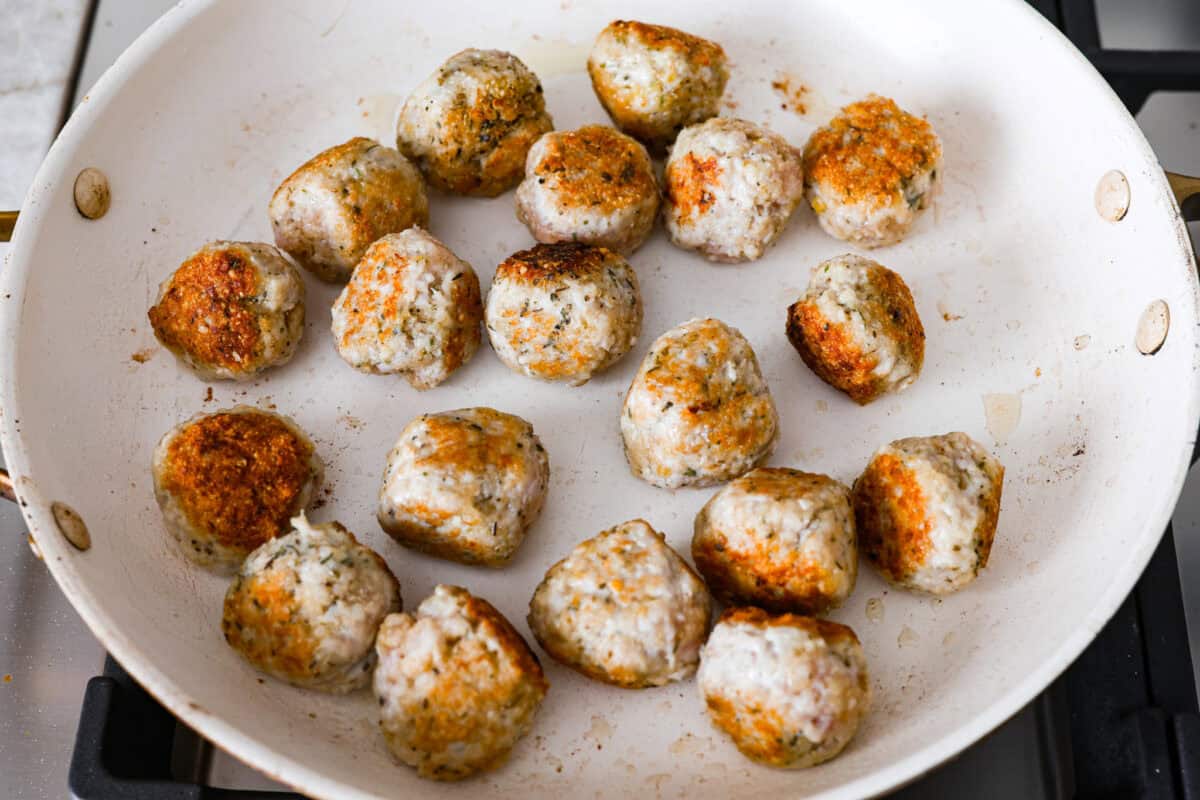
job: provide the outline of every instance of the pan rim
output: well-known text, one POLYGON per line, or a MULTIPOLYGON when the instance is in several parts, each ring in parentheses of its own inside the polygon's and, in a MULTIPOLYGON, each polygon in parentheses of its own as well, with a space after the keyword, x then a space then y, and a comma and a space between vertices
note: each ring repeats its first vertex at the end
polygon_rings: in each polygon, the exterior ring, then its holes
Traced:
MULTIPOLYGON (((271 777, 311 795, 326 797, 383 797, 378 794, 350 788, 208 712, 119 629, 90 590, 77 580, 70 560, 74 554, 57 532, 47 499, 40 497, 29 471, 29 458, 16 423, 21 414, 16 381, 16 348, 9 347, 0 356, 0 442, 15 482, 23 515, 51 573, 74 608, 100 642, 154 698, 199 733, 271 777)), ((1181 449, 1172 479, 1163 485, 1158 505, 1145 513, 1139 543, 1085 619, 1039 667, 991 703, 983 712, 889 767, 864 774, 812 797, 823 799, 877 795, 909 783, 966 749, 1029 703, 1075 660, 1114 614, 1144 570, 1168 525, 1189 468, 1189 452, 1181 449)), ((109 67, 71 117, 46 156, 25 199, 10 256, 0 282, 16 301, 0 304, 0 337, 9 342, 18 341, 33 240, 22 233, 42 225, 46 210, 45 198, 62 179, 94 116, 154 54, 198 16, 216 6, 221 0, 183 0, 155 22, 109 67)), ((1012 0, 1029 21, 1020 24, 1037 29, 1054 44, 1065 45, 1133 130, 1131 158, 1154 168, 1158 190, 1172 197, 1150 146, 1121 101, 1081 53, 1057 29, 1021 0, 1012 0)), ((1200 289, 1186 227, 1172 199, 1178 243, 1190 268, 1191 302, 1200 306, 1200 289)), ((1200 418, 1200 373, 1193 368, 1187 389, 1189 422, 1194 430, 1200 418)), ((996 13, 1013 13, 998 5, 996 13)))

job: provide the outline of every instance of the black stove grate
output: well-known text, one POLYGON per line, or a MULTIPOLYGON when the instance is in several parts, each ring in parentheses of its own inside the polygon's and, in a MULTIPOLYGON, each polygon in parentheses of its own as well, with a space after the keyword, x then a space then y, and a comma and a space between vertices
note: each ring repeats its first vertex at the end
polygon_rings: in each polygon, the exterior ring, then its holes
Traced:
MULTIPOLYGON (((1200 800, 1200 721, 1172 530, 1168 529, 1134 591, 1083 654, 1035 703, 1047 797, 1085 800, 1127 798, 1200 800)), ((181 725, 109 658, 103 675, 88 681, 69 776, 71 790, 79 800, 304 800, 295 793, 206 787, 201 780, 210 747, 181 725), (182 779, 178 766, 183 759, 189 765, 182 779)), ((1027 0, 1074 42, 1110 83, 1133 114, 1154 91, 1200 91, 1200 52, 1111 50, 1101 47, 1094 0, 1027 0)), ((919 782, 906 793, 921 792, 919 782)))

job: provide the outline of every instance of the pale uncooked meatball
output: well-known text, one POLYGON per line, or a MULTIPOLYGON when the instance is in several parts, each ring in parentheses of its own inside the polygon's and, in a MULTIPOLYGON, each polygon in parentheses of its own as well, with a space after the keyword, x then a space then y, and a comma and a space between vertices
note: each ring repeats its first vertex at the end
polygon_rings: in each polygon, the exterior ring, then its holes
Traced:
POLYGON ((541 244, 511 256, 497 268, 487 300, 486 323, 491 345, 501 361, 514 371, 547 381, 560 381, 574 386, 586 383, 592 375, 612 365, 635 345, 641 329, 643 311, 638 281, 634 270, 620 255, 607 249, 572 243, 541 244))
POLYGON ((217 241, 207 244, 187 258, 160 287, 157 301, 147 314, 157 340, 184 364, 206 380, 227 379, 250 380, 268 368, 284 364, 292 358, 303 333, 305 313, 305 287, 297 271, 273 246, 257 243, 217 241))
POLYGON ((249 553, 267 541, 290 530, 290 520, 312 503, 323 478, 323 465, 309 437, 288 417, 246 406, 198 415, 167 432, 154 450, 152 469, 155 495, 168 532, 179 542, 185 555, 197 564, 221 572, 230 572, 238 567, 249 553))
POLYGON ((805 294, 788 309, 787 336, 804 361, 822 380, 863 405, 886 393, 903 391, 915 381, 923 365, 925 336, 910 290, 900 275, 867 258, 847 254, 824 261, 813 268, 805 294))
POLYGON ((711 486, 743 474, 765 460, 773 450, 777 438, 778 416, 752 347, 740 332, 715 319, 694 319, 666 332, 651 345, 626 395, 620 421, 626 458, 634 475, 654 485, 667 488, 711 486))
POLYGON ((755 605, 775 612, 822 613, 840 605, 854 589, 858 561, 854 521, 849 488, 827 476, 783 468, 757 468, 727 485, 704 506, 695 519, 692 546, 693 561, 716 597, 727 605, 755 605))
POLYGON ((893 244, 904 239, 921 211, 931 205, 938 189, 943 147, 929 123, 900 109, 893 100, 874 95, 845 107, 829 124, 813 133, 804 150, 805 194, 822 227, 829 235, 869 248, 893 244))
POLYGON ((999 517, 1004 468, 994 456, 964 433, 956 432, 938 436, 905 438, 881 447, 852 487, 861 554, 889 581, 904 588, 940 595, 952 593, 968 585, 987 564, 999 517))
POLYGON ((379 500, 378 518, 382 528, 402 545, 440 557, 465 563, 499 567, 509 561, 542 509, 549 480, 549 458, 530 424, 519 417, 482 407, 422 415, 405 426, 388 458, 379 500))
POLYGON ((376 660, 373 646, 378 628, 388 614, 402 610, 400 586, 381 556, 362 544, 339 523, 313 525, 301 514, 292 520, 292 531, 260 546, 243 562, 225 596, 222 628, 226 642, 255 667, 276 678, 301 687, 333 693, 349 692, 368 685, 376 660))
POLYGON ((605 27, 596 39, 588 61, 588 71, 598 99, 618 127, 659 152, 671 143, 681 129, 716 115, 729 76, 725 53, 719 44, 669 27, 634 21, 616 20, 605 27))
POLYGON ((553 129, 552 117, 546 112, 542 86, 535 75, 515 56, 504 51, 467 49, 454 55, 411 93, 400 111, 396 142, 401 151, 415 162, 431 184, 443 190, 464 195, 495 196, 515 186, 522 177, 526 156, 531 146, 543 134, 553 129))
POLYGON ((753 123, 731 118, 716 118, 684 130, 677 139, 666 164, 664 218, 669 237, 676 246, 700 252, 710 260, 729 263, 757 260, 780 237, 803 196, 801 155, 779 135, 753 123))
POLYGON ((398 373, 420 391, 444 382, 452 372, 470 360, 479 346, 482 309, 479 281, 470 265, 456 257, 447 247, 424 230, 413 227, 401 233, 387 235, 370 246, 332 308, 332 331, 339 354, 347 363, 361 371, 379 374, 398 373))
POLYGON ((577 545, 568 556, 551 567, 531 598, 528 621, 536 639, 553 658, 591 678, 627 688, 643 688, 685 679, 694 673, 710 621, 712 601, 701 579, 647 522, 639 519, 623 523, 577 545))
POLYGON ((854 736, 871 703, 871 689, 867 666, 859 640, 850 628, 834 622, 790 614, 773 616, 759 608, 729 608, 717 623, 703 649, 697 682, 713 723, 731 738, 740 751, 753 761, 780 768, 806 768, 837 757, 854 736))
POLYGON ((345 281, 370 244, 381 236, 428 224, 429 216, 424 182, 417 168, 397 151, 368 138, 358 137, 322 152, 294 171, 275 191, 268 208, 277 245, 317 277, 330 282, 345 281))
POLYGON ((375 644, 379 662, 374 675, 374 690, 380 705, 380 726, 390 751, 424 778, 447 781, 462 779, 502 764, 517 741, 527 733, 549 687, 536 656, 508 620, 486 601, 456 586, 439 585, 420 605, 415 614, 393 614, 384 621, 375 644))
POLYGON ((623 253, 629 253, 637 249, 651 233, 660 203, 659 187, 649 155, 640 143, 608 126, 588 125, 573 131, 556 131, 544 135, 529 152, 523 181, 517 189, 517 215, 537 241, 547 243, 572 241, 605 247, 623 253))

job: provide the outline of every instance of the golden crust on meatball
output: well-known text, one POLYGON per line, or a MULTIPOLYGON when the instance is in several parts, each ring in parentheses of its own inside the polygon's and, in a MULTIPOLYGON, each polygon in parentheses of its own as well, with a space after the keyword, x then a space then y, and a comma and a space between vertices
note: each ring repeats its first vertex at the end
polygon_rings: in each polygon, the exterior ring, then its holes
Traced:
POLYGON ((258 669, 294 685, 335 693, 352 691, 368 684, 375 661, 373 646, 377 629, 387 614, 401 610, 400 586, 384 560, 337 522, 313 526, 301 515, 293 520, 294 531, 261 547, 248 557, 225 595, 222 629, 227 643, 258 669))
POLYGON ((546 112, 542 86, 535 75, 515 56, 504 51, 467 49, 452 56, 408 97, 400 113, 396 146, 417 164, 431 184, 451 193, 493 197, 515 186, 522 178, 527 152, 540 136, 553 129, 552 117, 546 112))
POLYGON ((729 608, 719 620, 704 648, 698 680, 712 723, 729 735, 742 754, 757 762, 780 768, 808 768, 837 756, 853 738, 871 703, 870 681, 860 642, 849 627, 832 622, 793 614, 772 615, 758 608, 729 608))
POLYGON ((858 569, 854 521, 849 489, 828 476, 791 469, 759 467, 732 482, 711 498, 696 517, 692 547, 693 560, 715 596, 725 604, 750 604, 776 612, 821 613, 841 604, 853 590, 858 569))
POLYGON ((788 309, 787 336, 807 366, 825 382, 845 393, 857 403, 865 405, 887 392, 902 390, 914 381, 923 366, 925 333, 910 290, 899 274, 868 259, 848 255, 828 260, 815 268, 807 293, 788 309))
POLYGON ((299 167, 275 189, 269 208, 277 244, 318 277, 327 281, 344 281, 370 245, 384 235, 428 224, 429 214, 424 182, 417 169, 398 152, 366 137, 357 137, 320 153, 299 167))
POLYGON ((804 151, 804 171, 807 179, 833 187, 846 200, 871 199, 883 205, 905 189, 905 183, 920 169, 941 156, 941 145, 929 122, 904 111, 890 98, 872 95, 867 99, 848 105, 826 126, 817 130, 808 141, 804 151))
POLYGON ((774 448, 778 430, 778 414, 752 348, 740 331, 712 318, 691 320, 664 333, 653 343, 627 393, 622 410, 621 427, 627 459, 634 475, 655 485, 670 488, 711 485, 741 475, 768 457, 774 448))
POLYGON ((549 478, 549 460, 531 425, 521 418, 482 406, 421 416, 405 427, 388 458, 377 518, 382 528, 401 544, 419 551, 464 563, 500 567, 510 560, 541 511, 549 478))
POLYGON ((853 486, 853 499, 862 556, 874 564, 887 580, 903 587, 936 594, 951 593, 970 583, 987 564, 999 518, 1004 468, 993 456, 963 433, 902 439, 880 448, 853 486))
POLYGON ((269 245, 214 241, 195 252, 163 283, 156 303, 147 314, 157 340, 204 378, 248 379, 272 365, 282 364, 291 358, 304 328, 304 285, 293 267, 269 245))
MULTIPOLYGON (((155 454, 155 492, 171 527, 187 528, 192 547, 184 550, 202 563, 215 557, 219 562, 242 555, 290 529, 290 520, 311 498, 320 479, 320 465, 311 442, 288 419, 256 409, 241 407, 201 416, 169 432, 155 454), (183 519, 174 520, 176 509, 183 519)), ((185 538, 184 530, 172 530, 177 537, 185 538)))
POLYGON ((416 770, 421 777, 436 780, 458 780, 502 764, 519 738, 527 732, 549 686, 535 655, 509 621, 486 601, 459 587, 439 585, 414 614, 393 614, 384 621, 375 644, 379 660, 373 685, 380 704, 382 732, 393 755, 416 770))
POLYGON ((588 69, 597 98, 618 127, 651 147, 660 150, 671 143, 680 129, 715 115, 728 77, 726 55, 719 44, 674 28, 629 20, 614 20, 600 33, 589 58, 588 69))

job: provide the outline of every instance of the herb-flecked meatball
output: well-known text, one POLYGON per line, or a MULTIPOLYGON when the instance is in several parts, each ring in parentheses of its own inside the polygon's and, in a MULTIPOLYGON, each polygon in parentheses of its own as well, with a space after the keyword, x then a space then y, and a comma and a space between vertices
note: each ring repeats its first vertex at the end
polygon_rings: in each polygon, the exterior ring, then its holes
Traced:
POLYGON ((765 460, 773 450, 777 438, 778 414, 751 346, 740 332, 716 319, 694 319, 665 332, 651 345, 626 395, 621 415, 621 431, 627 460, 634 475, 654 485, 667 488, 711 486, 743 474, 765 460))
POLYGON ((666 163, 664 218, 669 237, 676 246, 697 251, 711 260, 721 262, 741 262, 759 259, 777 241, 803 197, 801 155, 779 135, 747 121, 718 117, 684 130, 679 136, 666 163))
POLYGON ((270 202, 269 213, 277 245, 317 277, 327 281, 345 281, 372 242, 385 235, 428 224, 429 214, 424 182, 417 168, 398 152, 368 138, 358 137, 322 152, 294 171, 276 190, 270 202))
POLYGON ((850 628, 834 622, 790 614, 773 616, 759 608, 726 609, 703 648, 697 682, 713 723, 730 737, 743 755, 754 761, 778 768, 808 768, 836 757, 853 738, 871 703, 871 689, 867 666, 859 640, 850 628))
POLYGON ((465 563, 498 567, 510 560, 543 507, 549 478, 548 456, 530 424, 519 417, 482 407, 422 415, 406 425, 389 456, 379 499, 378 517, 381 527, 402 545, 428 554, 465 563))
POLYGON ((607 249, 574 243, 542 244, 515 254, 498 266, 487 298, 486 319, 488 334, 495 353, 510 369, 539 379, 580 385, 621 358, 636 344, 641 328, 643 312, 638 280, 633 269, 620 255, 607 249))
POLYGON ((459 587, 440 585, 420 605, 415 614, 393 614, 383 622, 376 643, 379 662, 374 675, 374 690, 380 705, 380 726, 388 747, 399 761, 416 768, 418 776, 435 780, 458 780, 502 765, 517 741, 528 732, 549 686, 536 657, 508 620, 486 601, 459 587))
POLYGON ((867 258, 847 254, 824 261, 813 268, 805 294, 788 309, 787 336, 804 361, 822 380, 863 405, 886 393, 903 391, 915 381, 923 365, 925 334, 910 291, 900 275, 867 258))
POLYGON ((323 466, 309 437, 288 417, 245 406, 198 415, 165 433, 154 450, 152 470, 155 494, 167 531, 179 542, 185 555, 197 564, 227 573, 238 567, 248 554, 267 541, 290 530, 290 520, 312 502, 323 478, 323 466))
POLYGON ((588 70, 597 98, 620 129, 659 152, 671 143, 681 129, 716 115, 729 76, 725 53, 719 44, 669 27, 635 21, 617 20, 605 27, 596 39, 588 61, 588 70))
POLYGON ((338 522, 314 526, 301 514, 292 520, 292 532, 265 543, 251 553, 237 573, 225 596, 222 629, 227 643, 259 670, 294 685, 332 693, 345 693, 368 685, 376 660, 373 646, 378 628, 387 615, 401 610, 400 586, 382 558, 358 540, 338 522))
POLYGON ((568 556, 551 567, 531 598, 528 621, 537 641, 555 659, 589 677, 627 688, 658 686, 693 675, 710 621, 712 601, 701 579, 649 524, 640 519, 623 523, 577 545, 568 556))
POLYGON ((889 581, 901 587, 938 595, 953 593, 969 584, 987 564, 999 517, 1004 468, 997 459, 963 432, 902 439, 881 447, 853 486, 853 500, 862 555, 889 581))
POLYGON ((869 248, 897 243, 906 236, 921 211, 931 205, 938 188, 943 147, 929 123, 900 109, 893 100, 874 95, 845 107, 829 124, 813 133, 804 150, 805 194, 822 227, 829 235, 869 248))
POLYGON ((454 55, 412 92, 400 111, 396 140, 400 151, 414 161, 432 185, 451 193, 491 197, 510 189, 521 180, 528 151, 541 135, 553 129, 552 117, 546 112, 542 86, 535 75, 513 54, 501 51, 468 49, 454 55))
POLYGON ((398 373, 417 389, 428 389, 441 383, 473 356, 479 345, 482 308, 478 278, 470 265, 456 257, 446 246, 425 231, 416 227, 378 239, 367 251, 332 308, 332 331, 339 354, 348 364, 362 371, 377 374, 398 373))
POLYGON ((161 284, 156 304, 147 313, 157 340, 198 375, 206 380, 227 379, 248 381, 270 367, 281 365, 292 359, 303 332, 305 289, 297 270, 273 247, 267 244, 217 241, 207 244, 187 258, 170 277, 161 284))
POLYGON ((524 179, 517 190, 517 215, 537 241, 547 243, 572 241, 605 247, 623 253, 629 253, 637 249, 651 233, 660 203, 659 189, 650 157, 640 143, 608 126, 588 125, 573 131, 556 131, 544 135, 529 152, 524 179))
POLYGON ((822 613, 841 604, 853 590, 857 574, 857 552, 854 517, 848 487, 824 475, 783 468, 757 468, 730 483, 710 499, 695 518, 692 559, 717 598, 729 605, 755 605, 775 612, 822 613))

